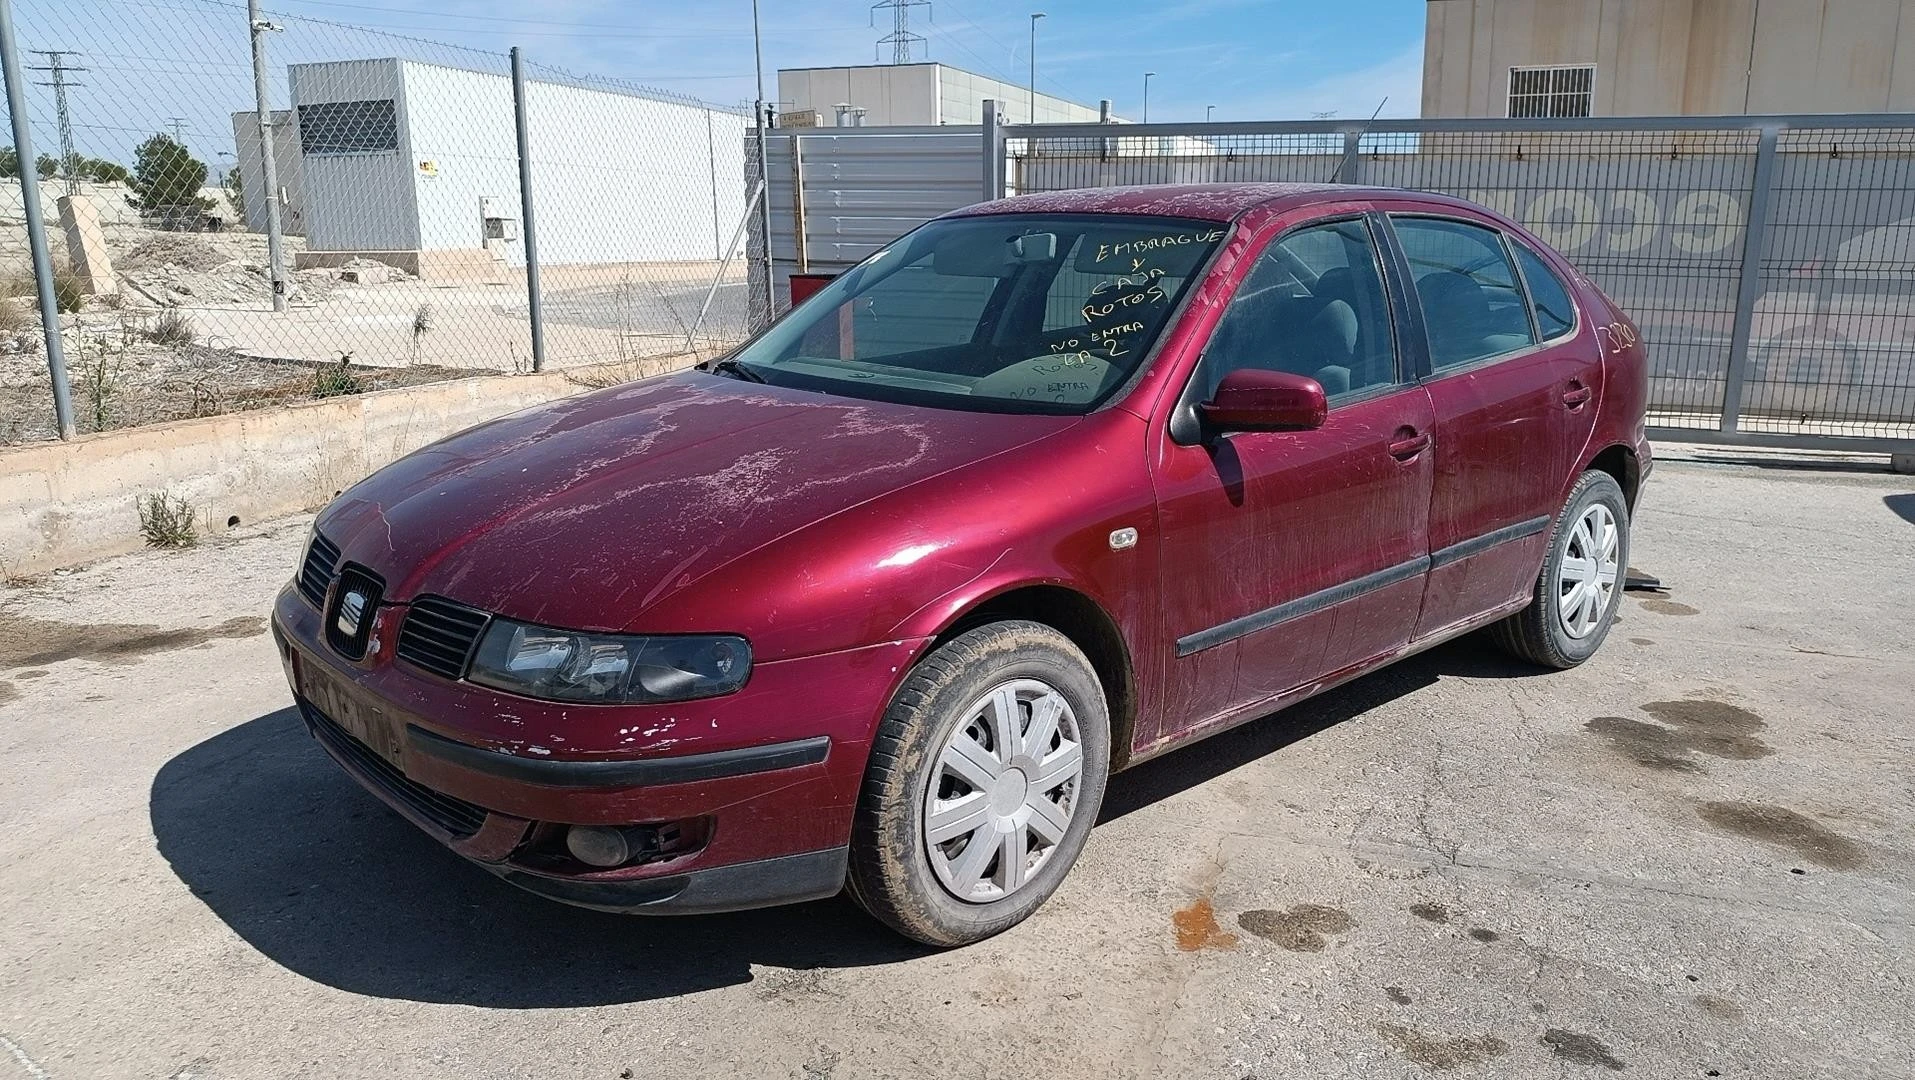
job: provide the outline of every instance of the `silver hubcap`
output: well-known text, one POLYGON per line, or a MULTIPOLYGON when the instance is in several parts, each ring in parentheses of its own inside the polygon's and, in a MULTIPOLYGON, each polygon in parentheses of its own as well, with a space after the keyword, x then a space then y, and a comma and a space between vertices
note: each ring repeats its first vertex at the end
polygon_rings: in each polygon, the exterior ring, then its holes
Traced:
POLYGON ((1017 679, 997 686, 971 705, 940 753, 925 796, 924 833, 929 860, 941 884, 960 900, 987 904, 1016 892, 1042 867, 1063 840, 1072 820, 1084 762, 1078 727, 1071 705, 1054 688, 1036 679, 1017 679))
POLYGON ((1608 611, 1618 583, 1620 534, 1617 521, 1606 505, 1597 503, 1585 510, 1573 528, 1561 559, 1557 576, 1558 616, 1565 633, 1573 639, 1584 639, 1600 626, 1608 611))

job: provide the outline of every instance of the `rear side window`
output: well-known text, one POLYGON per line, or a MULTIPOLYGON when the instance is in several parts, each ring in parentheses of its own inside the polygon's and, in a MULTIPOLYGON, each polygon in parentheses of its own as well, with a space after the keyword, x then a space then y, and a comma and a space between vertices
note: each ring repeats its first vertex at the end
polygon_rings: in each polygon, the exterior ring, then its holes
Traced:
POLYGON ((1550 340, 1569 332, 1575 325, 1575 312, 1566 287, 1550 266, 1538 255, 1523 244, 1512 242, 1543 340, 1550 340))
POLYGON ((1202 362, 1201 400, 1207 400, 1225 375, 1240 368, 1260 368, 1314 377, 1331 397, 1395 382, 1395 364, 1388 305, 1369 228, 1363 220, 1348 220, 1305 228, 1285 236, 1265 251, 1223 314, 1206 347, 1202 362))
POLYGON ((1438 371, 1463 366, 1535 344, 1530 318, 1500 234, 1490 229, 1447 219, 1394 218, 1394 227, 1411 269, 1429 337, 1432 366, 1438 371))

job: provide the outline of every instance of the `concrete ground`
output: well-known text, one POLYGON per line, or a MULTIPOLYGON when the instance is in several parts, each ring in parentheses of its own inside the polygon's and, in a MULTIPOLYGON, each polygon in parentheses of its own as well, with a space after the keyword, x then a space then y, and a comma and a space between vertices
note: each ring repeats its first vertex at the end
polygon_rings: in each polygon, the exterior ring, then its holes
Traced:
POLYGON ((295 561, 305 522, 273 523, 185 554, 145 553, 0 591, 0 829, 0 1077, 854 1077, 1593 1077, 1866 1078, 1914 1075, 1915 780, 1909 701, 1915 694, 1915 485, 1908 477, 1668 461, 1651 480, 1633 562, 1665 580, 1667 596, 1632 595, 1600 656, 1579 670, 1541 675, 1461 641, 1117 778, 1083 859, 1054 901, 1025 925, 974 948, 934 953, 896 940, 841 901, 723 917, 657 921, 570 910, 517 892, 441 850, 339 774, 300 730, 260 616, 295 561))

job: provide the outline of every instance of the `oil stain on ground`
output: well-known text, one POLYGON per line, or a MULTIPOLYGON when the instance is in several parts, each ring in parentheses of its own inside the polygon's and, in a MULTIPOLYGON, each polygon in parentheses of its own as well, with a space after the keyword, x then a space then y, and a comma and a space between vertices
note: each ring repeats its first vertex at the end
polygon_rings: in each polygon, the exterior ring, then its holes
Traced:
POLYGON ((1239 941, 1236 935, 1223 931, 1216 919, 1213 905, 1209 897, 1205 895, 1186 907, 1173 912, 1172 917, 1178 948, 1183 951, 1192 952, 1204 949, 1235 949, 1239 941))
POLYGON ((1708 802, 1698 805, 1698 814, 1712 826, 1757 840, 1791 849, 1807 860, 1831 869, 1854 869, 1864 865, 1865 859, 1861 845, 1792 810, 1777 806, 1737 802, 1708 802))
POLYGON ((1440 1038, 1404 1026, 1386 1023, 1377 1025, 1377 1031, 1384 1041, 1414 1063, 1433 1070, 1446 1070, 1465 1065, 1478 1064, 1507 1053, 1509 1045, 1494 1036, 1486 1035, 1440 1038))
POLYGON ((21 695, 20 691, 10 683, 0 681, 0 705, 4 705, 18 699, 21 695))
POLYGON ((1306 903, 1296 905, 1287 911, 1269 910, 1253 910, 1242 913, 1237 920, 1244 930, 1290 951, 1307 952, 1323 951, 1327 943, 1324 935, 1345 933, 1356 925, 1356 921, 1344 911, 1333 907, 1306 903))
POLYGON ((145 655, 190 647, 221 638, 244 638, 266 633, 266 619, 256 616, 237 617, 210 627, 165 630, 155 625, 100 623, 79 625, 13 615, 0 615, 0 670, 27 667, 35 667, 78 658, 110 663, 126 663, 145 655))
POLYGON ((1386 996, 1394 1003, 1400 1005, 1408 1005, 1412 1003, 1412 997, 1399 986, 1386 986, 1385 990, 1386 996))
POLYGON ((1440 924, 1449 922, 1451 915, 1448 909, 1444 905, 1435 903, 1418 903, 1410 906, 1408 910, 1414 916, 1425 921, 1440 924))
POLYGON ((1500 939, 1500 934, 1494 930, 1478 927, 1468 930, 1468 936, 1478 942, 1487 943, 1495 942, 1500 939))
POLYGON ((1691 616, 1699 614, 1699 609, 1679 602, 1656 598, 1648 598, 1640 601, 1642 607, 1646 610, 1653 613, 1672 616, 1691 616))
POLYGON ((1714 1018, 1726 1021, 1736 1021, 1742 1019, 1744 1014, 1740 1006, 1730 1000, 1716 995, 1702 994, 1695 997, 1694 1002, 1702 1011, 1714 1018))
POLYGON ((1754 735, 1768 726, 1760 716, 1736 706, 1713 700, 1686 700, 1648 703, 1640 708, 1663 724, 1654 724, 1623 717, 1606 716, 1593 719, 1584 726, 1591 732, 1606 737, 1617 753, 1645 767, 1666 771, 1695 773, 1704 771, 1691 755, 1697 753, 1730 760, 1752 760, 1770 755, 1775 751, 1754 735))
POLYGON ((1626 1063, 1618 1059, 1598 1040, 1586 1034, 1551 1028, 1546 1030, 1538 1041, 1558 1057, 1581 1065, 1596 1066, 1617 1071, 1626 1068, 1626 1063))

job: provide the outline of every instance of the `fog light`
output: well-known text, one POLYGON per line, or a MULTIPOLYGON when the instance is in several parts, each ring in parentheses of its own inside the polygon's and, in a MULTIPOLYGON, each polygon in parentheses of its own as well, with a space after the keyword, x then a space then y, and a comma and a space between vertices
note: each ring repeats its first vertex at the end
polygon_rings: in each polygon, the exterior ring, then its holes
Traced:
POLYGON ((587 865, 604 868, 613 868, 629 862, 635 853, 624 831, 612 828, 574 825, 567 830, 566 847, 573 857, 587 865))

